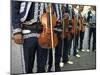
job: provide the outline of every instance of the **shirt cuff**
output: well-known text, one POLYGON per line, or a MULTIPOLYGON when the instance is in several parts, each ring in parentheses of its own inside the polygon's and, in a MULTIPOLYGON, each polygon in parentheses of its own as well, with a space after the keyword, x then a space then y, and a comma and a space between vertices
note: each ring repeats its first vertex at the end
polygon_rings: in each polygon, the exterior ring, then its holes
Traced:
POLYGON ((21 28, 17 28, 13 30, 13 34, 20 33, 22 32, 22 29, 21 28))

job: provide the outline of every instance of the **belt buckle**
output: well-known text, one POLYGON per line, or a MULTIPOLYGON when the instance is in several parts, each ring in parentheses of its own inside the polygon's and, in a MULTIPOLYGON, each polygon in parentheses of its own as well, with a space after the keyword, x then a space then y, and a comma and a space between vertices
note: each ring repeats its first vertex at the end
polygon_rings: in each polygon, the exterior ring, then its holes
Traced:
POLYGON ((31 30, 22 30, 22 32, 23 34, 27 34, 31 33, 31 30))
POLYGON ((58 22, 61 22, 61 20, 58 20, 58 22))

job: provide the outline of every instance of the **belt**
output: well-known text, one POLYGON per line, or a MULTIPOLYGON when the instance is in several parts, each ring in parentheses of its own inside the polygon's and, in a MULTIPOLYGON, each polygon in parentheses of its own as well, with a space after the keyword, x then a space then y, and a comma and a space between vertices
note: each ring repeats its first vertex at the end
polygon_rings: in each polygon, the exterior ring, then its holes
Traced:
POLYGON ((88 23, 92 26, 95 26, 97 24, 95 23, 88 23))
POLYGON ((21 26, 32 26, 38 24, 42 24, 39 22, 35 22, 31 24, 32 23, 28 23, 26 22, 21 24, 23 25, 21 26))
POLYGON ((61 25, 61 22, 58 21, 56 22, 58 26, 61 25))
POLYGON ((62 32, 62 29, 58 28, 54 28, 53 30, 55 31, 62 32))
POLYGON ((72 25, 72 20, 69 20, 69 25, 72 25))
POLYGON ((36 23, 40 23, 40 21, 34 21, 34 19, 30 19, 32 20, 26 21, 22 24, 25 25, 31 25, 36 23))
POLYGON ((87 26, 91 28, 96 28, 95 24, 94 26, 87 26))
POLYGON ((72 25, 69 25, 68 28, 72 28, 72 25))
POLYGON ((27 34, 23 35, 23 38, 26 39, 32 37, 37 37, 37 38, 41 35, 37 33, 29 33, 31 34, 27 34))
POLYGON ((96 28, 96 23, 89 23, 89 27, 92 28, 96 28))

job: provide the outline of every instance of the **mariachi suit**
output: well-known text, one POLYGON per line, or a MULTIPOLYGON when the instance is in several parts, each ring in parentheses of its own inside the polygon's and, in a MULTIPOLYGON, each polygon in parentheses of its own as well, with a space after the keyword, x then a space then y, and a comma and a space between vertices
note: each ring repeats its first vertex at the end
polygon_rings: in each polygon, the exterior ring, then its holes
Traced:
POLYGON ((85 30, 85 27, 83 21, 84 23, 84 15, 83 17, 81 12, 80 11, 78 19, 80 19, 81 25, 80 35, 79 33, 80 37, 80 46, 79 50, 81 51, 83 48, 83 42, 85 30))
MULTIPOLYGON (((69 53, 70 55, 70 38, 71 40, 69 29, 69 23, 68 25, 64 25, 65 29, 64 27, 65 30, 64 29, 65 33, 66 34, 68 35, 64 37, 66 38, 62 39, 64 40, 64 44, 63 47, 64 45, 63 49, 63 53, 62 58, 63 56, 63 62, 66 63, 67 63, 68 59, 69 61, 68 57, 69 53), (69 31, 66 32, 67 29, 69 31)), ((61 14, 63 14, 63 19, 65 17, 67 21, 67 18, 69 22, 69 7, 66 3, 64 6, 64 10, 66 10, 61 14), (66 18, 64 15, 64 14, 66 14, 66 18)))
MULTIPOLYGON (((68 15, 69 13, 68 21, 69 19, 68 30, 68 34, 70 35, 70 39, 68 41, 68 46, 67 44, 68 48, 68 55, 70 55, 71 46, 72 46, 73 35, 72 30, 73 30, 72 19, 72 7, 68 5, 68 7, 66 7, 67 11, 68 15)), ((68 60, 67 59, 67 61, 68 61, 68 60)))
POLYGON ((70 51, 72 46, 72 40, 73 42, 73 47, 74 49, 73 54, 76 54, 75 43, 75 27, 73 23, 72 22, 72 18, 73 20, 76 15, 74 9, 73 10, 72 6, 68 6, 69 10, 68 12, 69 14, 69 19, 68 32, 70 35, 70 39, 68 41, 69 45, 68 43, 69 46, 67 47, 69 48, 68 52, 69 50, 68 55, 70 55, 70 51))
POLYGON ((96 12, 92 10, 90 10, 89 12, 88 10, 87 17, 87 21, 89 25, 89 34, 88 45, 88 49, 90 49, 90 43, 92 33, 93 35, 93 44, 92 51, 95 51, 96 47, 96 12), (94 12, 94 13, 93 14, 93 12, 94 12))
POLYGON ((41 52, 39 52, 43 49, 39 46, 38 42, 39 30, 38 26, 40 25, 39 18, 39 14, 41 15, 43 12, 44 6, 43 8, 44 4, 43 6, 44 3, 41 3, 39 6, 39 3, 35 2, 37 3, 31 2, 24 2, 16 1, 12 1, 12 17, 13 33, 14 35, 18 33, 21 33, 22 34, 24 39, 23 48, 24 55, 25 67, 26 73, 32 73, 33 65, 34 65, 35 55, 37 51, 37 72, 45 72, 45 67, 43 66, 45 66, 44 62, 41 61, 42 59, 45 60, 44 58, 40 57, 41 56, 41 52), (25 30, 31 31, 29 32, 25 32, 25 30), (39 12, 38 14, 39 10, 43 11, 40 13, 39 12), (30 19, 34 19, 34 21, 33 21, 30 19), (40 5, 40 10, 39 8, 40 5))
MULTIPOLYGON (((61 20, 61 4, 52 4, 54 12, 55 16, 56 14, 57 20, 57 26, 55 26, 54 31, 57 35, 58 39, 58 43, 56 47, 55 48, 55 71, 58 72, 56 71, 61 71, 61 69, 59 65, 61 56, 62 43, 61 36, 62 29, 61 20)), ((52 55, 52 49, 49 54, 49 61, 48 65, 49 63, 48 72, 52 71, 51 70, 53 58, 52 55)))
POLYGON ((78 43, 79 35, 78 29, 79 30, 78 17, 78 13, 74 11, 76 10, 72 8, 72 18, 75 18, 76 22, 74 27, 74 31, 73 44, 73 48, 74 52, 73 50, 73 55, 76 56, 78 47, 78 43))

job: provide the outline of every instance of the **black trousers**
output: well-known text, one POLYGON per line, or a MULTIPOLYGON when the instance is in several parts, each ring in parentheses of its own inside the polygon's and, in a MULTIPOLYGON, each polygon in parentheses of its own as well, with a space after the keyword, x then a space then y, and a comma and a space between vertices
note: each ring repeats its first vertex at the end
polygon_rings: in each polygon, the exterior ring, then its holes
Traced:
MULTIPOLYGON (((40 73, 46 72, 46 68, 45 70, 46 66, 47 59, 48 53, 48 49, 46 49, 39 47, 40 48, 37 53, 38 54, 37 59, 37 72, 40 73)), ((51 51, 51 50, 50 49, 50 51, 51 51)))
POLYGON ((74 57, 77 53, 78 45, 79 36, 79 32, 77 32, 78 33, 73 36, 73 51, 74 49, 73 53, 74 57))
MULTIPOLYGON (((48 72, 51 72, 51 69, 53 65, 52 66, 53 62, 52 64, 53 60, 52 49, 45 49, 38 46, 39 48, 37 54, 38 54, 37 61, 38 62, 37 66, 38 70, 37 71, 38 73, 45 72, 46 72, 46 68, 45 70, 47 59, 48 61, 48 72), (48 59, 48 57, 49 57, 49 58, 48 59), (40 64, 42 65, 39 65, 40 64)), ((61 71, 61 69, 59 65, 61 56, 61 52, 62 46, 61 48, 62 44, 62 40, 61 39, 60 40, 58 36, 58 43, 56 47, 55 48, 55 70, 56 72, 61 71)))
POLYGON ((84 31, 82 32, 81 30, 80 33, 80 46, 79 50, 82 50, 83 42, 84 36, 84 31))
POLYGON ((74 37, 74 35, 70 33, 71 37, 69 41, 69 50, 68 55, 70 55, 70 51, 72 46, 72 41, 74 37))
MULTIPOLYGON (((61 57, 62 52, 61 54, 62 50, 62 40, 60 40, 62 39, 58 40, 58 44, 55 49, 55 72, 61 71, 60 65, 59 65, 61 57)), ((49 53, 49 58, 48 65, 49 63, 48 72, 51 72, 52 65, 53 59, 52 50, 50 50, 49 53)))
MULTIPOLYGON (((55 64, 56 68, 55 66, 56 70, 56 71, 60 71, 60 69, 59 65, 61 57, 62 57, 64 63, 66 63, 69 59, 68 60, 68 56, 70 53, 70 43, 69 45, 70 41, 70 40, 67 39, 69 38, 64 38, 63 40, 64 42, 63 47, 63 51, 62 48, 62 40, 59 40, 59 42, 56 48, 55 55, 55 64)), ((50 51, 49 56, 49 65, 53 64, 52 63, 52 51, 50 51)), ((48 70, 50 71, 51 65, 48 70)))
POLYGON ((26 73, 32 73, 32 71, 34 63, 36 51, 38 51, 38 45, 37 38, 36 37, 32 37, 30 38, 24 39, 23 48, 24 55, 25 67, 26 73))
POLYGON ((67 36, 65 39, 64 37, 64 43, 63 52, 63 56, 62 54, 63 58, 63 62, 66 63, 68 63, 66 62, 70 59, 68 59, 68 55, 70 55, 70 41, 67 36))
POLYGON ((32 37, 24 40, 23 49, 24 50, 25 70, 26 70, 26 73, 32 73, 32 70, 33 70, 34 60, 35 60, 35 53, 37 55, 37 71, 39 73, 45 72, 46 70, 45 70, 46 60, 47 60, 47 49, 44 49, 39 46, 38 41, 36 37, 32 37), (37 54, 36 53, 37 53, 37 54))
POLYGON ((89 34, 88 45, 88 49, 90 49, 90 46, 91 36, 93 33, 93 45, 92 50, 94 51, 96 48, 96 28, 89 28, 89 34))

